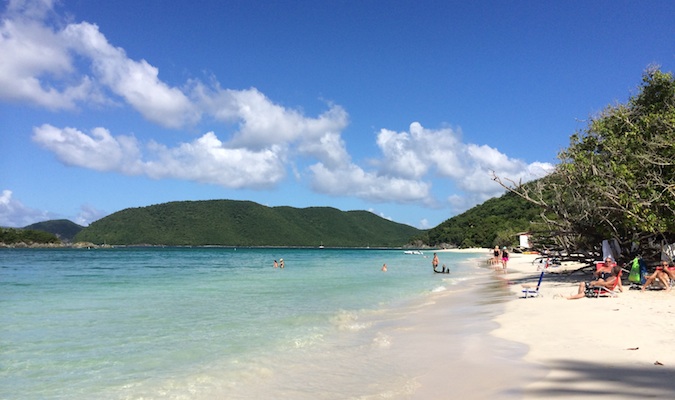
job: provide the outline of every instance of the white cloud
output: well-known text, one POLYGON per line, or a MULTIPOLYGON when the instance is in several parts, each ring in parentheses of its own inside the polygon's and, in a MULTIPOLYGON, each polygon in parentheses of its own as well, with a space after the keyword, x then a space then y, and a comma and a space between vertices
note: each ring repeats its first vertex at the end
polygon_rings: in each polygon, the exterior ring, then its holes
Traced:
POLYGON ((7 8, 8 14, 11 14, 29 17, 29 18, 42 19, 47 17, 53 9, 54 1, 52 0, 9 0, 7 8))
POLYGON ((280 156, 283 152, 279 146, 254 151, 244 148, 230 148, 225 146, 212 131, 190 143, 184 143, 174 148, 169 148, 157 143, 152 143, 149 148, 156 159, 145 163, 144 172, 152 178, 171 178, 189 180, 220 185, 231 188, 260 188, 272 186, 285 177, 284 159, 280 156))
POLYGON ((276 104, 255 88, 240 91, 223 89, 216 83, 212 89, 198 81, 192 81, 192 96, 206 113, 223 122, 239 123, 239 129, 231 140, 231 145, 255 148, 291 143, 298 143, 297 150, 302 154, 314 157, 329 165, 343 164, 350 160, 340 135, 348 123, 348 115, 342 107, 335 105, 330 105, 329 109, 316 118, 307 117, 297 110, 286 108, 276 104))
POLYGON ((0 98, 11 101, 29 102, 52 110, 73 109, 78 101, 93 97, 94 90, 91 80, 85 76, 77 76, 66 45, 57 34, 37 21, 31 19, 21 18, 12 19, 4 18, 0 25, 0 94, 0 98))
POLYGON ((110 45, 104 35, 99 31, 97 26, 89 23, 84 22, 77 24, 70 24, 62 31, 60 36, 64 38, 74 51, 91 59, 93 64, 93 71, 99 82, 109 88, 114 93, 122 97, 133 107, 149 120, 166 127, 177 128, 193 123, 199 119, 199 113, 188 98, 180 89, 170 86, 158 79, 159 70, 144 60, 136 61, 129 59, 123 49, 110 45))
POLYGON ((68 24, 61 30, 48 25, 45 19, 52 6, 52 2, 24 1, 13 1, 2 19, 0 29, 0 98, 11 101, 27 102, 53 110, 74 109, 79 104, 110 102, 102 93, 103 87, 121 97, 149 120, 166 127, 176 128, 195 122, 201 115, 182 91, 159 80, 158 69, 144 60, 138 61, 130 60, 123 49, 111 46, 96 25, 88 23, 68 24), (78 55, 91 61, 92 71, 79 71, 75 60, 78 55))
POLYGON ((393 221, 393 218, 389 216, 387 216, 382 212, 378 212, 374 209, 373 208, 369 208, 368 211, 384 219, 386 219, 392 221, 393 221))
POLYGON ((417 226, 418 229, 430 229, 431 227, 428 220, 427 219, 424 219, 420 220, 417 226))
MULTIPOLYGON (((541 177, 551 172, 553 168, 552 164, 535 162, 529 165, 521 160, 510 158, 496 149, 486 145, 479 145, 462 142, 460 133, 448 128, 436 130, 425 129, 417 122, 410 124, 410 131, 397 133, 383 129, 378 135, 378 145, 382 149, 383 159, 377 162, 381 170, 411 178, 421 178, 434 171, 436 175, 450 180, 456 186, 466 192, 466 196, 475 204, 502 193, 503 189, 492 180, 493 171, 501 176, 507 176, 513 179, 527 181, 541 177)), ((451 202, 458 205, 457 198, 451 202)))
POLYGON ((90 205, 82 205, 78 214, 75 218, 73 222, 83 226, 87 226, 91 223, 101 218, 105 217, 108 213, 104 211, 97 209, 90 205))
POLYGON ((430 183, 390 176, 382 176, 372 172, 367 172, 358 166, 351 164, 337 168, 327 168, 322 162, 309 166, 312 173, 312 188, 318 192, 335 196, 352 196, 376 202, 396 202, 401 203, 426 202, 429 197, 430 183))
POLYGON ((34 128, 33 140, 56 155, 59 160, 68 165, 77 166, 102 171, 116 171, 131 175, 140 173, 141 168, 140 161, 140 150, 135 138, 128 136, 113 137, 107 129, 101 128, 95 128, 90 135, 73 128, 68 127, 61 129, 48 124, 34 128))
POLYGON ((501 175, 526 181, 541 177, 552 170, 553 165, 537 162, 529 165, 521 160, 512 159, 491 146, 462 143, 460 132, 447 128, 436 130, 425 129, 419 122, 413 122, 408 132, 399 132, 383 129, 377 134, 377 144, 381 150, 382 157, 371 161, 377 170, 367 171, 346 159, 328 166, 320 162, 310 167, 312 175, 312 186, 316 191, 336 196, 353 196, 372 201, 404 203, 418 203, 430 206, 437 206, 438 202, 433 196, 430 182, 433 175, 441 178, 434 181, 442 187, 444 178, 454 186, 464 191, 462 195, 449 196, 447 201, 453 210, 461 211, 502 193, 504 189, 492 180, 493 171, 501 175))
POLYGON ((0 226, 5 227, 12 227, 21 228, 34 223, 52 219, 54 218, 52 214, 45 211, 38 210, 27 207, 17 200, 13 199, 13 191, 5 189, 0 196, 0 226))
MULTIPOLYGON (((0 195, 0 226, 20 228, 36 223, 50 220, 64 218, 58 215, 45 211, 34 209, 26 206, 21 202, 13 197, 13 191, 5 189, 0 195)), ((82 205, 79 214, 71 220, 80 225, 87 226, 92 222, 107 215, 107 213, 88 205, 82 205)))
POLYGON ((220 139, 211 131, 195 140, 168 147, 158 140, 142 144, 133 136, 113 135, 105 128, 96 128, 87 133, 69 127, 59 128, 46 124, 34 129, 33 140, 53 153, 65 164, 102 171, 111 171, 131 175, 144 175, 157 179, 180 179, 219 185, 230 188, 261 188, 275 186, 284 179, 289 165, 297 180, 303 179, 303 166, 297 164, 300 158, 314 164, 309 167, 312 188, 318 192, 338 196, 352 196, 379 202, 410 203, 438 206, 435 196, 445 197, 452 208, 466 207, 502 193, 503 189, 492 181, 492 171, 501 176, 525 181, 542 176, 553 168, 550 164, 526 162, 510 158, 492 146, 463 143, 461 131, 453 128, 429 129, 414 121, 404 133, 381 128, 376 142, 381 152, 368 159, 371 170, 364 169, 348 154, 342 133, 350 121, 347 113, 340 105, 328 104, 326 111, 314 117, 304 115, 300 110, 282 106, 254 88, 243 90, 223 89, 214 78, 207 84, 195 78, 178 87, 162 81, 157 67, 144 60, 130 60, 123 48, 113 46, 95 24, 87 23, 50 23, 50 17, 58 18, 52 9, 52 1, 29 1, 11 0, 0 26, 0 99, 27 102, 54 110, 73 109, 93 103, 102 104, 125 102, 148 120, 165 127, 184 128, 209 117, 217 122, 237 125, 237 130, 228 138, 220 139), (461 189, 465 193, 447 197, 446 186, 461 189))
POLYGON ((130 175, 145 175, 157 179, 180 179, 220 185, 231 188, 258 188, 271 186, 280 181, 285 175, 284 161, 282 147, 276 146, 256 151, 243 148, 231 148, 222 143, 212 131, 189 143, 183 143, 171 149, 155 141, 142 148, 135 138, 128 136, 113 136, 105 128, 95 128, 88 134, 73 128, 59 128, 46 124, 34 129, 33 141, 51 151, 65 164, 102 171, 112 171, 130 175))

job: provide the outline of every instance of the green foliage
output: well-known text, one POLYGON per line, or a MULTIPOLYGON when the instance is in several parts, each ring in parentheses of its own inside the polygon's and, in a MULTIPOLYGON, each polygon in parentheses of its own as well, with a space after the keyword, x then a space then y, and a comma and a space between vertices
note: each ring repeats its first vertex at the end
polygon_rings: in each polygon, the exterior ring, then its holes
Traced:
POLYGON ((675 233, 675 121, 675 82, 672 75, 653 68, 646 71, 637 94, 631 97, 627 103, 606 108, 598 117, 592 119, 587 128, 571 137, 570 146, 559 154, 561 162, 555 174, 565 184, 556 186, 560 193, 557 203, 557 214, 566 222, 571 233, 581 235, 592 241, 615 236, 626 242, 645 239, 652 235, 667 237, 675 233))
POLYGON ((51 220, 37 223, 24 227, 24 229, 29 229, 47 232, 54 234, 62 240, 71 241, 78 232, 83 229, 83 226, 76 224, 69 220, 62 219, 60 220, 51 220))
POLYGON ((538 228, 540 243, 554 243, 569 252, 596 251, 603 239, 617 238, 624 248, 638 245, 643 252, 663 241, 672 242, 675 238, 675 118, 675 83, 672 74, 662 72, 655 67, 646 71, 636 94, 625 103, 608 107, 599 115, 591 119, 585 129, 570 136, 570 146, 558 155, 561 162, 553 173, 532 185, 508 188, 542 208, 542 220, 549 231, 538 228))
POLYGON ((103 244, 130 245, 175 245, 280 246, 318 246, 322 244, 327 247, 398 247, 406 243, 410 237, 421 233, 418 229, 386 220, 366 211, 352 211, 346 212, 326 207, 313 207, 302 209, 290 207, 268 207, 249 201, 212 200, 173 202, 138 208, 133 208, 120 211, 95 222, 76 235, 75 240, 103 244))
POLYGON ((0 228, 0 242, 8 245, 20 243, 31 244, 37 244, 58 243, 61 241, 54 235, 45 231, 23 229, 9 228, 0 228))
POLYGON ((431 229, 425 235, 421 235, 413 239, 419 239, 427 245, 435 247, 445 244, 464 248, 473 247, 516 246, 518 242, 517 233, 529 231, 531 222, 539 219, 540 207, 534 205, 513 193, 509 192, 498 198, 491 199, 459 215, 447 220, 436 227, 431 229))

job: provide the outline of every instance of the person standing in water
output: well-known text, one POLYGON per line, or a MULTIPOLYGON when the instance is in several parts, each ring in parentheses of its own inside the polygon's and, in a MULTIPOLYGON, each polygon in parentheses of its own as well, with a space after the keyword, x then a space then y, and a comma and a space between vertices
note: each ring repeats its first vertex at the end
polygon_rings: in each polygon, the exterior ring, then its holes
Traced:
POLYGON ((386 263, 384 263, 381 269, 382 272, 387 272, 387 267, 386 263))
POLYGON ((432 264, 433 270, 436 271, 439 263, 439 261, 438 257, 436 253, 433 254, 432 264))
POLYGON ((283 269, 285 266, 283 258, 281 258, 279 262, 280 262, 279 265, 279 267, 283 269))
POLYGON ((274 268, 278 268, 278 265, 277 260, 274 260, 273 266, 274 268))

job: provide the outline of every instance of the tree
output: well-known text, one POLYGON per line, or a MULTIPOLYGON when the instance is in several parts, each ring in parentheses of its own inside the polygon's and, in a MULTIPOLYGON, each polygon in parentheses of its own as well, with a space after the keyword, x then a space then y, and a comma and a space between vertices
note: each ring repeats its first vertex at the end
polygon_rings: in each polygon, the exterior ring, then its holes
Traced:
POLYGON ((568 250, 596 247, 603 239, 616 238, 625 246, 636 243, 644 250, 661 241, 671 241, 675 236, 675 97, 675 82, 671 73, 662 73, 658 67, 646 69, 637 94, 631 97, 627 103, 608 107, 599 115, 591 119, 586 129, 571 136, 570 146, 558 155, 560 163, 552 174, 533 185, 526 186, 494 176, 503 186, 542 207, 542 215, 553 235, 558 237, 558 243, 568 250))

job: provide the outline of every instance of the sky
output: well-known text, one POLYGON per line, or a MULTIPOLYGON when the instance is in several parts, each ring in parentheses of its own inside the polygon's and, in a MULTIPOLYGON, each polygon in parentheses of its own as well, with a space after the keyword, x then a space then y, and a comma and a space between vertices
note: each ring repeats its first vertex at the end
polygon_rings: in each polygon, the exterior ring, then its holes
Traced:
POLYGON ((502 195, 505 190, 492 180, 493 175, 524 182, 549 174, 557 162, 557 154, 569 145, 569 136, 585 128, 589 118, 635 94, 644 70, 652 64, 671 72, 675 70, 675 1, 538 1, 300 0, 296 1, 220 0, 177 1, 3 0, 0 9, 0 226, 17 227, 52 219, 66 219, 84 225, 123 209, 175 201, 223 199, 248 200, 268 206, 327 206, 344 210, 367 210, 390 220, 426 230, 488 199, 502 195))

